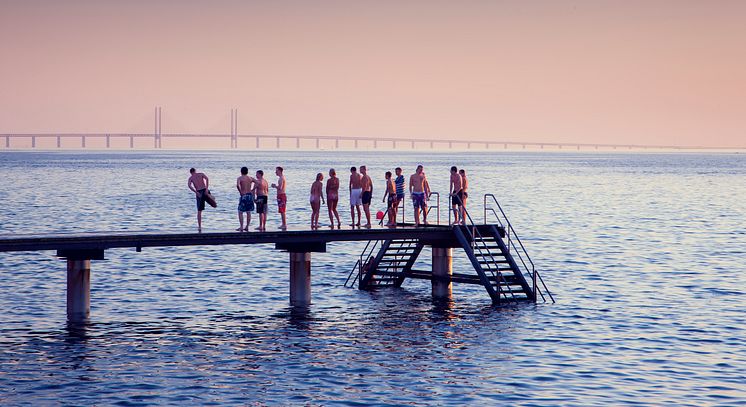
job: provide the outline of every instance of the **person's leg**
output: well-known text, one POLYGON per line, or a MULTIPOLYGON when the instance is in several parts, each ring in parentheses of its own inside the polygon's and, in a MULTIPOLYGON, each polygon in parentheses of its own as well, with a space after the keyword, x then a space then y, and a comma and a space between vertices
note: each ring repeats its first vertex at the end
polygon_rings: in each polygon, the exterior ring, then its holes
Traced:
POLYGON ((332 229, 334 226, 333 212, 332 205, 332 201, 327 199, 327 207, 329 219, 330 219, 331 227, 332 229))
POLYGON ((364 204, 363 207, 366 217, 366 227, 370 227, 371 226, 370 219, 371 219, 370 212, 370 205, 368 204, 364 204))
POLYGON ((246 225, 244 229, 246 231, 250 230, 249 229, 250 224, 251 220, 251 211, 247 211, 249 212, 246 212, 246 225))
POLYGON ((423 224, 427 225, 428 224, 427 217, 427 203, 423 201, 422 205, 423 223, 423 224))
POLYGON ((359 227, 360 225, 361 227, 361 210, 360 205, 356 205, 357 217, 358 220, 356 225, 359 227))
POLYGON ((354 213, 355 208, 354 204, 350 206, 351 216, 351 222, 350 226, 354 226, 355 224, 355 211, 354 213))
MULTIPOLYGON (((337 209, 338 201, 339 200, 335 200, 333 203, 333 212, 335 215, 337 222, 337 227, 341 229, 341 225, 340 216, 337 209)), ((333 225, 333 220, 332 223, 333 225)))
POLYGON ((201 231, 202 219, 202 211, 198 209, 197 214, 198 230, 201 231))
POLYGON ((239 227, 236 231, 242 231, 244 226, 243 225, 243 213, 240 211, 238 211, 239 227))

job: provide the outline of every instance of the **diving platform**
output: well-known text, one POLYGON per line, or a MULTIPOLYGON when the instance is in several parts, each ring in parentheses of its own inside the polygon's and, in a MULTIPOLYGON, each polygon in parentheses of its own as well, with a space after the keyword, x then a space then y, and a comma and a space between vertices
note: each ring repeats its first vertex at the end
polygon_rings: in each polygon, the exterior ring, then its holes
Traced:
POLYGON ((252 232, 203 232, 197 233, 155 232, 103 232, 39 234, 0 236, 0 252, 54 251, 56 256, 67 260, 67 314, 70 321, 88 320, 90 313, 91 261, 105 260, 105 252, 112 249, 133 248, 139 253, 145 248, 162 247, 233 245, 274 245, 274 249, 289 253, 289 301, 292 306, 308 306, 311 301, 311 275, 312 253, 325 252, 329 243, 355 241, 367 243, 360 254, 350 254, 352 267, 343 285, 366 290, 400 286, 407 279, 425 279, 431 281, 433 298, 450 298, 452 283, 475 284, 483 286, 494 303, 501 305, 519 302, 555 301, 512 226, 505 218, 493 224, 475 224, 469 215, 469 225, 435 225, 417 226, 402 223, 394 227, 270 231, 252 232), (472 273, 453 273, 452 260, 454 250, 463 250, 473 267, 472 273), (424 247, 432 248, 431 269, 419 271, 413 267, 424 247))

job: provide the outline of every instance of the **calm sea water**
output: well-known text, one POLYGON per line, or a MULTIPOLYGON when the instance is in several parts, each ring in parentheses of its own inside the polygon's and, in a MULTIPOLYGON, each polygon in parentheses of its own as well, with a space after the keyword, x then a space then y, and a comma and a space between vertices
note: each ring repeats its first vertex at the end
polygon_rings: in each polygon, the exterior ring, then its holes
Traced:
MULTIPOLYGON (((496 193, 559 302, 494 308, 483 288, 454 284, 453 302, 433 302, 428 282, 407 281, 402 288, 368 292, 342 287, 362 244, 340 242, 313 256, 313 304, 307 312, 295 312, 287 306, 287 255, 267 246, 181 247, 106 251, 106 261, 92 261, 92 317, 89 324, 75 327, 65 322, 65 264, 51 253, 0 253, 0 405, 178 404, 281 405, 746 405, 746 156, 735 154, 544 154, 500 153, 471 154, 220 152, 107 153, 85 152, 1 152, 0 234, 94 231, 194 230, 193 198, 186 186, 189 166, 207 172, 220 207, 205 212, 206 230, 231 230, 237 226, 235 179, 241 166, 269 171, 276 165, 287 167, 290 223, 299 227, 308 223, 307 193, 316 173, 335 165, 343 177, 350 165, 368 164, 374 179, 379 210, 384 171, 400 164, 408 175, 418 163, 424 164, 434 190, 446 192, 449 165, 464 166, 471 177, 471 213, 481 220, 481 193, 496 193)), ((466 272, 469 265, 457 251, 453 271, 466 272)), ((345 197, 339 204, 344 222, 349 216, 345 197)), ((271 212, 268 227, 277 228, 279 218, 271 212)), ((428 267, 429 252, 423 252, 421 268, 428 267)))

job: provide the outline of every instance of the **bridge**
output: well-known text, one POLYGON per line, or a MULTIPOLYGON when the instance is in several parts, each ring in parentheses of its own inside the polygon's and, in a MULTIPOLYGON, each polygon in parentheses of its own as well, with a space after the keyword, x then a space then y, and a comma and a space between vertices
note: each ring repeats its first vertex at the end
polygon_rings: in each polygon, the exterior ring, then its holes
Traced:
POLYGON ((431 150, 446 149, 473 150, 477 151, 506 149, 601 150, 659 150, 692 151, 699 150, 746 151, 746 147, 731 147, 656 145, 629 144, 589 143, 530 142, 512 140, 434 139, 384 137, 360 137, 319 135, 241 134, 237 133, 225 134, 157 133, 8 133, 0 134, 0 140, 4 139, 4 149, 60 149, 64 148, 81 149, 93 148, 98 149, 159 149, 168 148, 171 143, 175 149, 179 141, 197 140, 209 143, 209 148, 217 149, 263 150, 318 149, 350 150, 355 149, 427 149, 431 150))

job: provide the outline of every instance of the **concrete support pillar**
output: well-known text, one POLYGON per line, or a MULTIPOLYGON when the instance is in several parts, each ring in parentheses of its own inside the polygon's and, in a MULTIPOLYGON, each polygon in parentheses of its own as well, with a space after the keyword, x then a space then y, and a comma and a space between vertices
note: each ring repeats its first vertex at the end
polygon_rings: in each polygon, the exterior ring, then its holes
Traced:
POLYGON ((316 140, 316 149, 318 150, 320 147, 320 140, 318 137, 316 140))
POLYGON ((296 148, 299 149, 300 147, 300 138, 296 138, 296 148))
POLYGON ((56 142, 57 148, 61 148, 61 137, 58 135, 56 138, 56 142))
POLYGON ((81 147, 84 148, 86 147, 86 138, 85 136, 81 136, 81 147))
POLYGON ((452 260, 453 248, 446 248, 432 247, 432 296, 435 298, 450 298, 452 294, 452 260))
POLYGON ((339 141, 340 141, 338 137, 336 140, 335 138, 335 149, 339 149, 339 141))
POLYGON ((278 137, 276 137, 276 148, 279 149, 280 147, 280 138, 278 137))
POLYGON ((32 144, 32 148, 36 148, 36 137, 34 136, 31 137, 32 144))
POLYGON ((90 260, 76 260, 67 258, 67 316, 70 321, 81 321, 87 319, 90 313, 90 260))
POLYGON ((256 138, 256 145, 255 143, 256 149, 258 149, 260 148, 260 139, 258 135, 256 138))
POLYGON ((132 136, 130 136, 129 141, 130 148, 133 149, 134 147, 134 137, 132 136))
POLYGON ((289 252, 290 268, 290 302, 291 306, 308 306, 311 302, 311 252, 289 252))
POLYGON ((6 148, 10 148, 10 136, 6 136, 5 139, 5 146, 6 148))
POLYGON ((110 135, 107 134, 106 137, 106 148, 110 148, 110 135))

